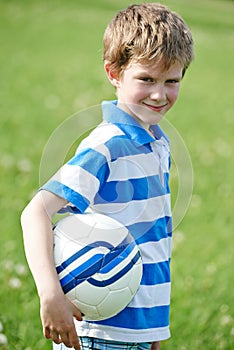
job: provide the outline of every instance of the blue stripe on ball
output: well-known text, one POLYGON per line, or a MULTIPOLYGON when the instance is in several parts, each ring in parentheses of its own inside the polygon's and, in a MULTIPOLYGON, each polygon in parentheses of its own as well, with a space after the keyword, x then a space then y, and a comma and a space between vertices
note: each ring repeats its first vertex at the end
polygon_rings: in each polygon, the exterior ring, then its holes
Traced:
POLYGON ((138 261, 140 257, 140 253, 138 251, 136 254, 130 262, 121 270, 109 279, 100 281, 93 278, 92 277, 87 280, 89 283, 95 286, 100 287, 105 287, 111 284, 112 284, 125 275, 133 266, 138 261))
POLYGON ((86 280, 91 284, 98 286, 106 286, 116 281, 129 271, 133 265, 137 262, 140 257, 139 251, 133 258, 131 262, 115 275, 105 281, 99 281, 89 276, 93 276, 97 272, 104 274, 108 272, 124 260, 133 250, 136 245, 128 235, 119 245, 114 248, 113 246, 106 242, 100 242, 102 241, 95 242, 83 248, 74 254, 68 259, 56 268, 58 273, 62 272, 68 266, 80 257, 89 251, 99 246, 104 246, 112 249, 109 253, 105 254, 96 254, 85 262, 76 268, 60 280, 61 285, 63 290, 65 294, 67 293, 81 283, 86 280))

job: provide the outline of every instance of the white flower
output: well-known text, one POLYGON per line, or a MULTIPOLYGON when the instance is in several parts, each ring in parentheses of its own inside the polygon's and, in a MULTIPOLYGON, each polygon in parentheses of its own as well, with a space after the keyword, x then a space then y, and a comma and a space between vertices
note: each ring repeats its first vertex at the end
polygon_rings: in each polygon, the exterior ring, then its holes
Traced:
POLYGON ((15 278, 11 278, 9 281, 10 288, 11 287, 14 289, 19 289, 22 285, 21 281, 19 280, 21 279, 15 278))
POLYGON ((31 172, 32 168, 32 164, 30 160, 25 158, 20 160, 19 160, 17 164, 17 166, 18 170, 22 172, 27 173, 31 172))
POLYGON ((3 263, 3 267, 4 265, 5 270, 10 271, 12 270, 14 265, 12 261, 10 260, 5 260, 3 263))
POLYGON ((21 264, 17 264, 15 267, 15 270, 17 274, 22 276, 27 274, 27 269, 25 265, 21 264))
POLYGON ((185 236, 183 232, 178 230, 177 229, 174 233, 173 238, 173 250, 175 250, 179 244, 183 242, 185 238, 185 236))
POLYGON ((0 333, 0 344, 3 344, 1 345, 6 344, 7 344, 8 341, 6 336, 4 334, 0 333))
POLYGON ((229 315, 225 315, 223 316, 222 316, 220 321, 221 325, 221 326, 225 326, 232 323, 232 317, 229 315))

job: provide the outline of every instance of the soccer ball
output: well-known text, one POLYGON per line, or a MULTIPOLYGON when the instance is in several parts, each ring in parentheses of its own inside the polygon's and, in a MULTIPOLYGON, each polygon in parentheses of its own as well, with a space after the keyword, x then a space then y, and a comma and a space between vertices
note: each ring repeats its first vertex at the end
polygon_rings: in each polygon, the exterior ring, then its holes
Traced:
POLYGON ((72 214, 60 220, 54 227, 54 255, 55 265, 62 288, 68 299, 74 303, 84 315, 84 319, 94 321, 106 319, 115 315, 125 308, 133 298, 139 286, 142 275, 142 262, 138 246, 128 230, 122 224, 111 218, 105 215, 97 213, 86 213, 84 214, 72 214))

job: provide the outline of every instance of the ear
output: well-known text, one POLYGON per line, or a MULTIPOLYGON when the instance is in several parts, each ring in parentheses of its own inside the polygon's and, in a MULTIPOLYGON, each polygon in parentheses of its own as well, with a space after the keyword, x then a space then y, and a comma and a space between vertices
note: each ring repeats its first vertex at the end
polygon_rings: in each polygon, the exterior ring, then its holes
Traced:
POLYGON ((119 87, 119 74, 116 69, 114 69, 112 64, 108 62, 105 62, 104 64, 104 68, 109 81, 115 88, 119 87))

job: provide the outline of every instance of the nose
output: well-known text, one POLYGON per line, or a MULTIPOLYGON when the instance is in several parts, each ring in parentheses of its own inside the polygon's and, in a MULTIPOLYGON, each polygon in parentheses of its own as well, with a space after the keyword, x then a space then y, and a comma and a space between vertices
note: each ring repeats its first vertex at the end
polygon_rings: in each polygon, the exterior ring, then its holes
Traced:
POLYGON ((154 84, 154 87, 153 85, 152 90, 150 96, 151 99, 157 101, 162 101, 166 100, 166 89, 164 85, 165 84, 158 83, 156 84, 154 84))

